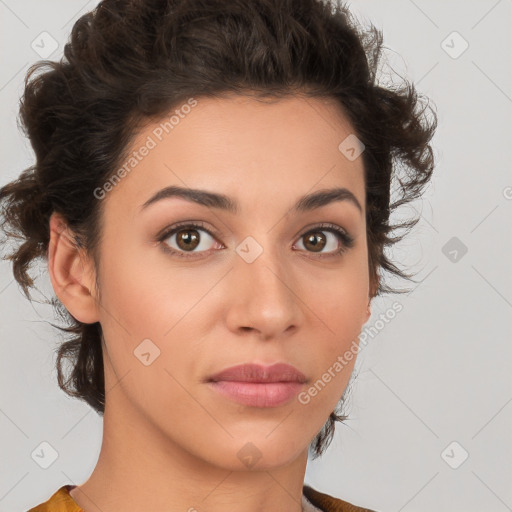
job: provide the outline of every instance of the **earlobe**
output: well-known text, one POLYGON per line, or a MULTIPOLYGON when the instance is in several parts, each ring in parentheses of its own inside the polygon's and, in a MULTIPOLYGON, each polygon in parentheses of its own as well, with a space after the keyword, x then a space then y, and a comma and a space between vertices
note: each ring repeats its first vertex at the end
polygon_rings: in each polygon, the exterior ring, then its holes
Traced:
POLYGON ((365 319, 364 323, 366 323, 369 319, 371 316, 371 308, 370 301, 367 306, 367 309, 365 315, 365 319))
POLYGON ((372 300, 376 295, 377 294, 380 281, 380 275, 376 274, 376 280, 371 286, 369 291, 369 295, 367 309, 365 315, 365 323, 368 321, 371 316, 371 302, 372 300))
POLYGON ((371 301, 376 295, 377 295, 380 283, 380 276, 377 272, 375 275, 375 280, 371 280, 370 288, 369 293, 369 305, 371 301))
POLYGON ((48 252, 48 268, 51 282, 55 292, 60 301, 74 318, 83 323, 94 323, 99 321, 98 308, 95 296, 94 277, 94 268, 90 259, 76 243, 63 217, 59 214, 54 212, 49 220, 50 238, 48 252))

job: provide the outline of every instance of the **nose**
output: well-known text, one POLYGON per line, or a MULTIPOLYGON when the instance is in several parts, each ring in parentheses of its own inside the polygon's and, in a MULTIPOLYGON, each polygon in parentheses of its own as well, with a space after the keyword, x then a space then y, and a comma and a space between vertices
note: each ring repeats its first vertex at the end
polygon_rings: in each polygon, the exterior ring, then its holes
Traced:
POLYGON ((234 267, 230 274, 230 287, 229 310, 227 316, 228 329, 239 334, 256 333, 261 340, 268 340, 291 334, 301 325, 303 317, 303 300, 299 295, 297 274, 295 275, 293 267, 288 264, 274 251, 266 249, 251 263, 237 254, 234 259, 234 267))

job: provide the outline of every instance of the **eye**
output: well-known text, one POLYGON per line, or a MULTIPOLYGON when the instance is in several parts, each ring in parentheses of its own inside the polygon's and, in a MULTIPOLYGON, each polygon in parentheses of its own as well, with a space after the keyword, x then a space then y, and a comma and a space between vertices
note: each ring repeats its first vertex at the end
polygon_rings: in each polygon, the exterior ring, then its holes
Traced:
POLYGON ((200 223, 192 223, 191 222, 176 225, 171 228, 158 237, 158 241, 162 243, 163 249, 168 252, 179 257, 194 257, 193 254, 207 252, 212 245, 212 241, 216 243, 216 241, 212 234, 200 223))
MULTIPOLYGON (((186 222, 172 226, 157 237, 157 241, 162 244, 163 250, 173 255, 184 258, 192 258, 199 253, 208 253, 212 246, 217 244, 217 249, 225 249, 223 245, 217 242, 213 234, 200 222, 186 222)), ((311 228, 300 236, 298 241, 293 247, 302 245, 299 249, 312 253, 316 253, 318 258, 322 258, 339 256, 354 245, 354 238, 342 228, 334 224, 323 224, 311 228), (326 236, 328 233, 331 237, 326 236)))
POLYGON ((331 257, 340 255, 350 248, 354 246, 354 238, 347 233, 343 228, 333 224, 323 224, 308 230, 300 236, 298 244, 302 246, 308 252, 318 253, 321 258, 326 257, 331 257), (327 237, 326 234, 334 235, 331 237, 327 237), (322 252, 326 247, 326 251, 322 252))

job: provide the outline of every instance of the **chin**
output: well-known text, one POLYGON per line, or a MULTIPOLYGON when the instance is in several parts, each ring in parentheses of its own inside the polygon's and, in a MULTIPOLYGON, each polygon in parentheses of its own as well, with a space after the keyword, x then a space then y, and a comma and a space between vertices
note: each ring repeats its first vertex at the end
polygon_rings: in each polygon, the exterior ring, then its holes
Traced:
POLYGON ((221 448, 221 452, 213 454, 219 465, 230 471, 263 471, 276 469, 290 464, 303 454, 307 457, 307 451, 309 444, 308 440, 303 439, 303 434, 294 438, 290 435, 279 435, 275 433, 268 435, 268 433, 255 432, 255 435, 246 434, 235 439, 229 439, 221 448))

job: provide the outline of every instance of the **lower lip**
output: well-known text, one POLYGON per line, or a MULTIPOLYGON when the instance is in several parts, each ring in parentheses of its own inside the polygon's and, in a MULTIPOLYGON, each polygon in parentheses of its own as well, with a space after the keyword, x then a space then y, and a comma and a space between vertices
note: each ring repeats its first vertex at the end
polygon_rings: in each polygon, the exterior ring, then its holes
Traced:
POLYGON ((290 401, 293 397, 297 395, 303 386, 303 384, 296 382, 285 382, 263 383, 232 381, 218 381, 216 382, 210 382, 211 387, 221 394, 241 404, 254 407, 276 407, 284 404, 290 401))

